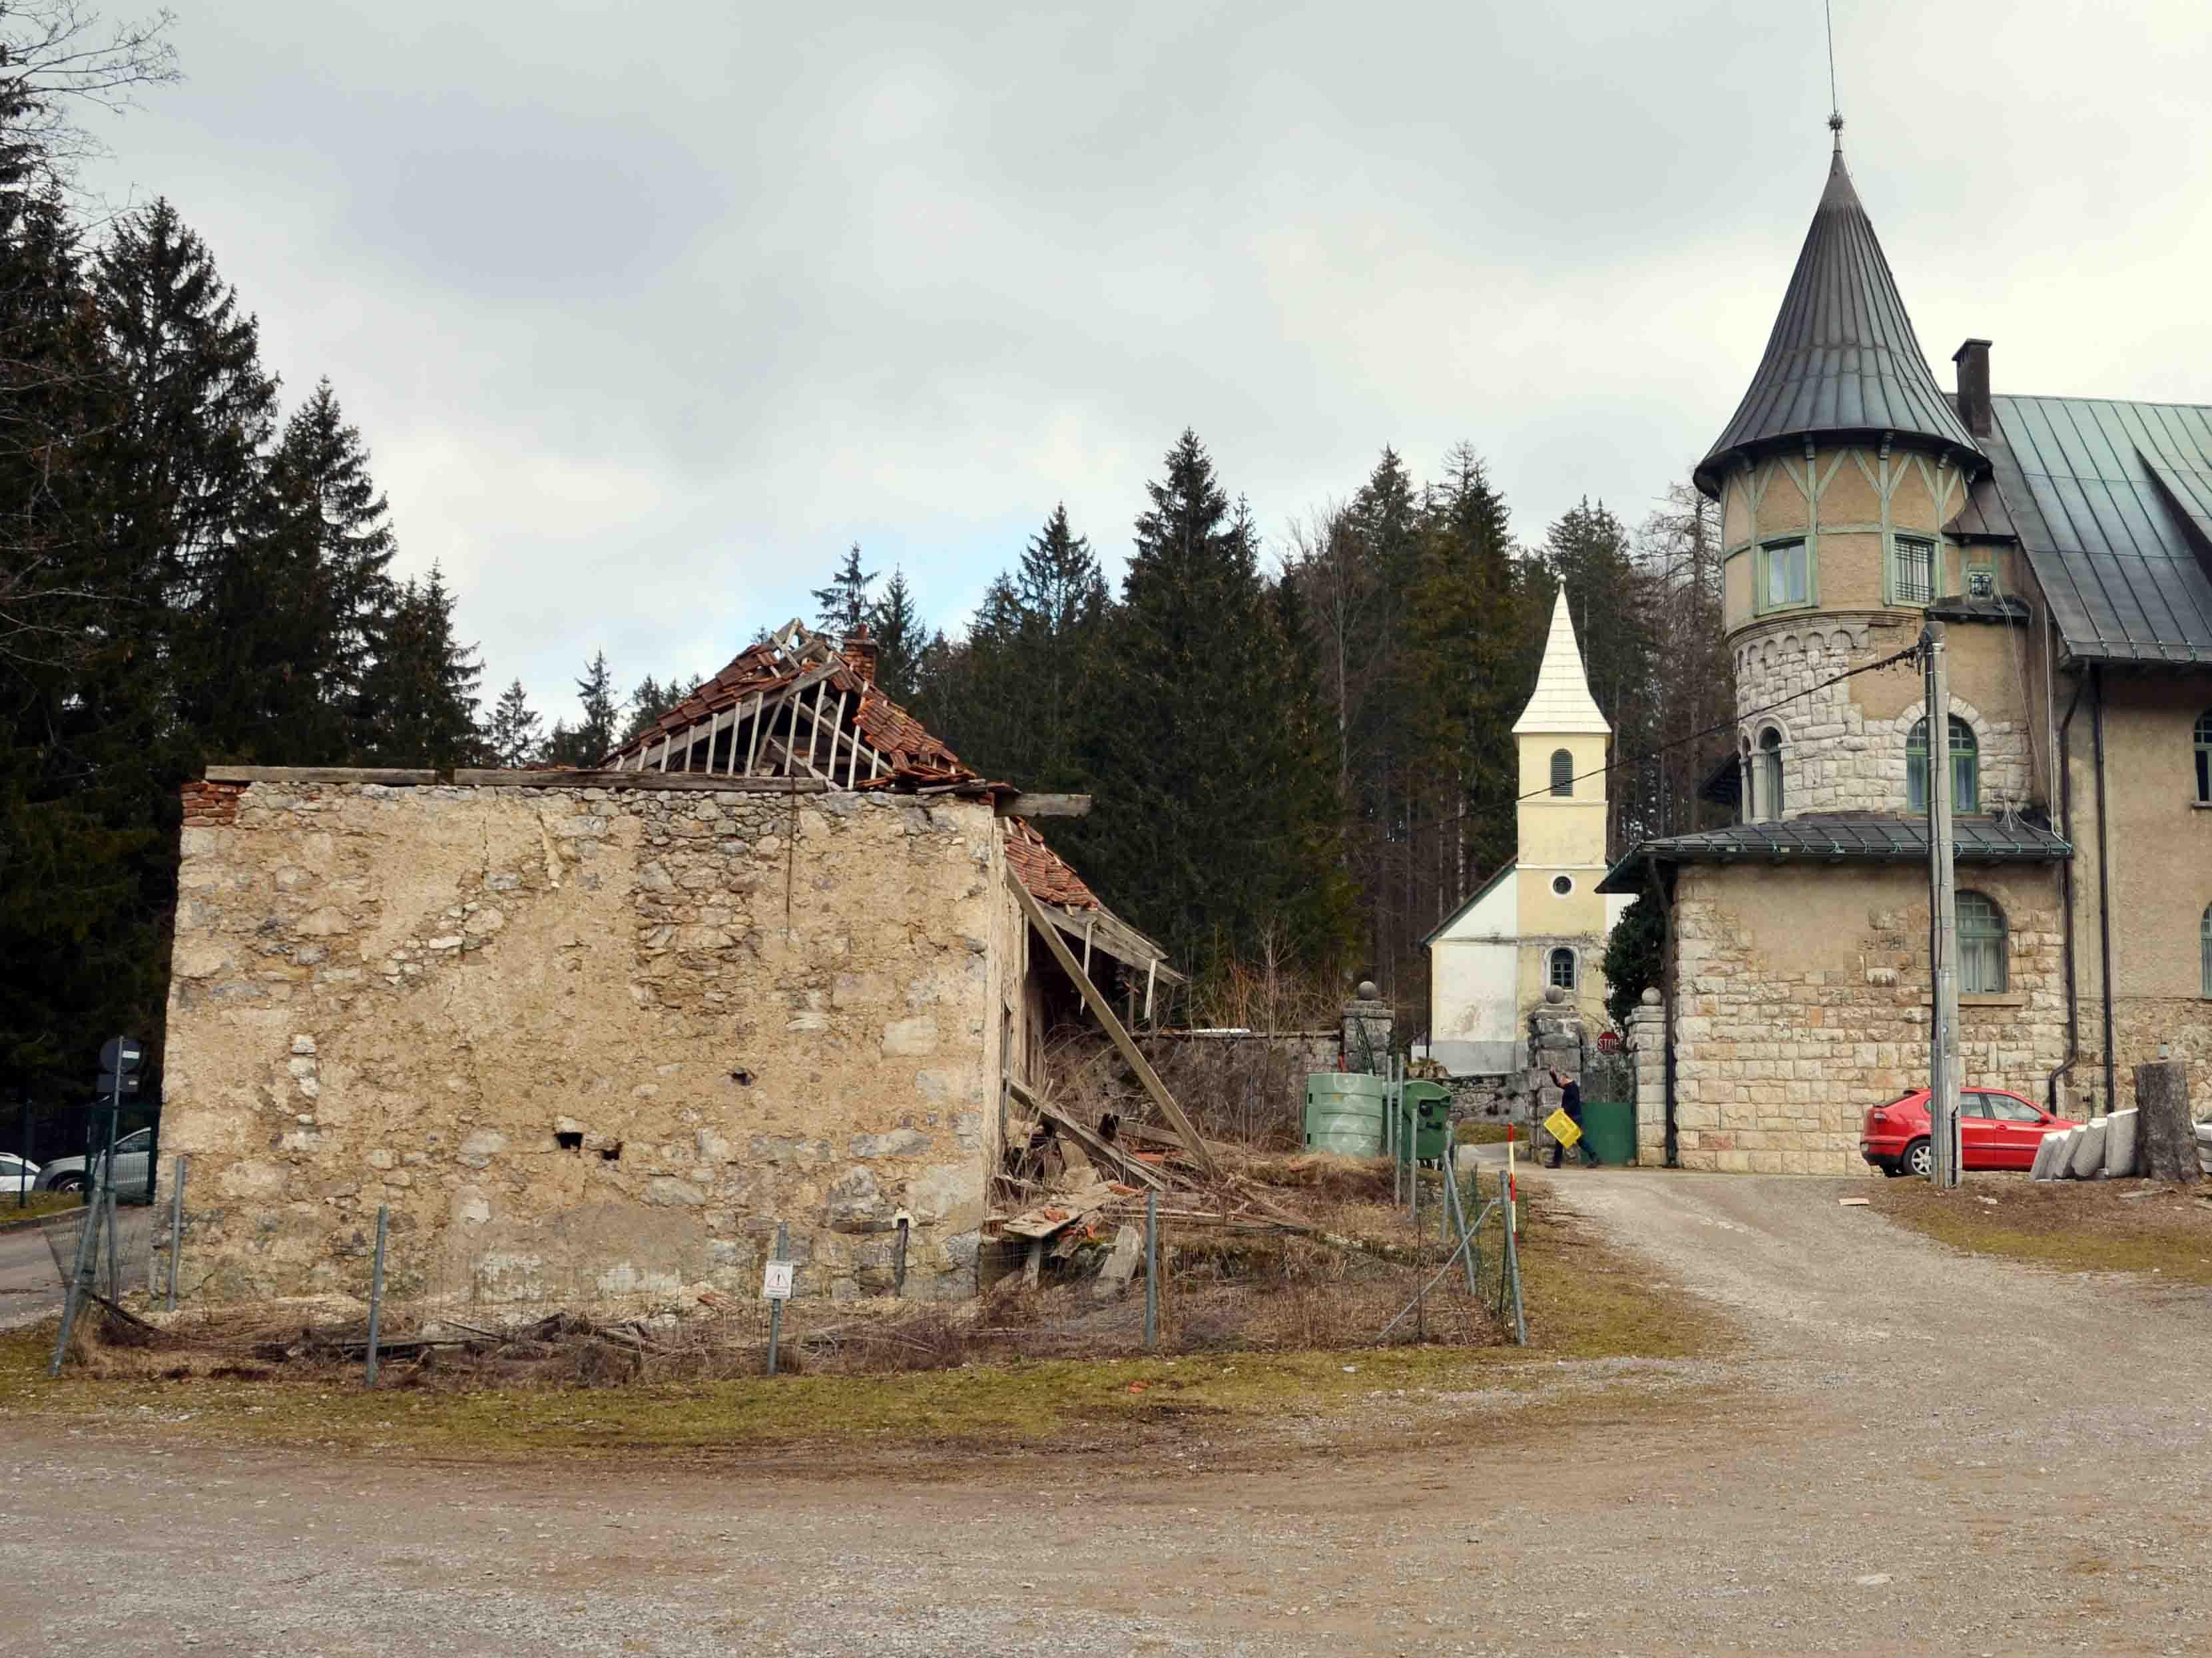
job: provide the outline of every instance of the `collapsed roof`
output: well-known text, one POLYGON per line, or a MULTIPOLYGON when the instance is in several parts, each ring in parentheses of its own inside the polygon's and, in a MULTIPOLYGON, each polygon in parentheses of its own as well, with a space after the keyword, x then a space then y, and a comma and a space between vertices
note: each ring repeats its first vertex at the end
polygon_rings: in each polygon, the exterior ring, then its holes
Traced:
POLYGON ((601 762, 606 770, 809 780, 827 787, 988 799, 1000 811, 1007 865, 1059 930, 1082 942, 1086 962, 1093 946, 1159 981, 1179 984, 1184 976, 1167 966, 1163 948, 1112 913, 1030 823, 1006 809, 1020 797, 1014 785, 987 780, 874 683, 876 645, 863 628, 841 647, 796 620, 738 653, 724 669, 601 762))

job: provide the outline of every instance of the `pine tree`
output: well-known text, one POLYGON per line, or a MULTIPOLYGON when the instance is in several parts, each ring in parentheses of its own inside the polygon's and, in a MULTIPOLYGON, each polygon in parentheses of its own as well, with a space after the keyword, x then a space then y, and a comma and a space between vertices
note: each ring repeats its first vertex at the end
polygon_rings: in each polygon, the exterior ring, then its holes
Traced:
POLYGON ((370 695, 378 711, 379 725, 372 751, 383 764, 447 768, 471 763, 479 752, 476 690, 482 674, 474 647, 460 644, 454 631, 454 598, 444 584, 441 569, 434 564, 426 578, 404 583, 397 593, 386 647, 369 674, 370 695))
POLYGON ((483 742, 494 765, 505 768, 526 767, 538 758, 540 749, 540 717, 530 708, 521 681, 515 678, 496 701, 484 732, 483 742))
POLYGON ((597 768, 618 743, 619 712, 611 671, 601 650, 586 665, 584 676, 574 682, 581 706, 581 720, 574 726, 557 720, 547 741, 547 758, 550 764, 589 768, 597 768))
POLYGON ((862 571, 860 546, 855 542, 825 585, 811 592, 817 609, 817 628, 840 640, 855 631, 869 614, 868 590, 877 579, 877 573, 862 571))
POLYGON ((927 646, 927 631, 901 570, 895 569, 881 596, 869 606, 866 620, 878 646, 877 683, 894 701, 909 705, 915 700, 921 657, 927 646))

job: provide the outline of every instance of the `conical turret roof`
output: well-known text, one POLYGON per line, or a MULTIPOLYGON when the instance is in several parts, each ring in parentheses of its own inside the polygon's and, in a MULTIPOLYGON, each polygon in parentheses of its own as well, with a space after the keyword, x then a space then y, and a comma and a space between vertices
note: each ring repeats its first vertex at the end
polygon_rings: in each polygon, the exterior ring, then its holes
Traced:
POLYGON ((1590 693, 1568 608, 1564 586, 1558 592, 1545 651, 1533 695, 1512 729, 1515 735, 1610 734, 1610 728, 1590 693))
POLYGON ((1729 454, 1809 437, 1876 436, 1886 432, 1981 458, 1981 452, 1937 386, 1868 216, 1861 204, 1838 148, 1833 155, 1829 177, 1759 367, 1732 421, 1695 472, 1697 484, 1709 495, 1717 494, 1722 471, 1729 454))

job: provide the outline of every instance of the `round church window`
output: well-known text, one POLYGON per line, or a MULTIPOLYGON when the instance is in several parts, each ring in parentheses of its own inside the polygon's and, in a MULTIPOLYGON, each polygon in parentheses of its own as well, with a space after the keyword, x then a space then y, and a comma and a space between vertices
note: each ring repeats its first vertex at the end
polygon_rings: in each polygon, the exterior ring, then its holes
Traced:
POLYGON ((1574 884, 1571 877, 1563 874, 1555 877, 1551 884, 1553 891, 1559 896, 1566 896, 1573 890, 1574 884))

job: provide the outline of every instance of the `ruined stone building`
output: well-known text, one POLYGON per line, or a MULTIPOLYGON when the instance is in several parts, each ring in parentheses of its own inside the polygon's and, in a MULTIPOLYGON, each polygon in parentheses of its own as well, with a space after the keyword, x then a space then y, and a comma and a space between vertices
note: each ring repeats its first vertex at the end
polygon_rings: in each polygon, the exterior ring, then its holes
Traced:
POLYGON ((748 651, 599 772, 381 773, 223 770, 188 788, 168 1029, 162 1149, 187 1155, 185 1291, 212 1299, 362 1291, 375 1210, 390 1206, 393 1289, 495 1303, 631 1296, 664 1306, 714 1293, 753 1297, 778 1222, 788 1225, 799 1295, 946 1297, 971 1293, 988 1175, 999 1157, 1005 1078, 1037 1082, 1042 1032, 1076 1005, 1075 987, 1033 938, 1015 884, 1069 941, 1088 977, 1139 1003, 1178 980, 1156 945, 1111 914, 1022 814, 1024 799, 975 773, 875 687, 866 640, 838 649, 796 625, 748 651))
POLYGON ((2212 1102, 2212 413, 2206 406, 1994 392, 1990 341, 1960 346, 1954 392, 1939 389, 1838 147, 1766 347, 1741 404, 1694 475, 1724 526, 1726 623, 1736 670, 1740 755, 1711 787, 1740 806, 1735 827, 1647 841, 1618 862, 1603 890, 1655 895, 1669 916, 1667 1127, 1688 1167, 1840 1172, 1861 1168, 1856 1136, 1863 1111, 1925 1081, 1929 1033, 1927 720, 1947 720, 1955 790, 1964 1080, 2013 1090, 2078 1114, 2108 1108, 2161 1042, 2192 1060, 2200 1102, 2212 1102), (1950 707, 1929 710, 1912 663, 1856 673, 1912 646, 1930 617, 1947 626, 1950 707))
POLYGON ((1505 1077, 1526 1068, 1528 1016, 1554 988, 1598 1030, 1607 1023, 1602 958, 1611 927, 1630 900, 1599 890, 1606 869, 1611 728, 1591 695, 1565 592, 1556 598, 1544 655, 1529 701, 1513 727, 1517 756, 1516 857, 1489 877, 1423 940, 1431 957, 1428 1056, 1455 1078, 1505 1077))

